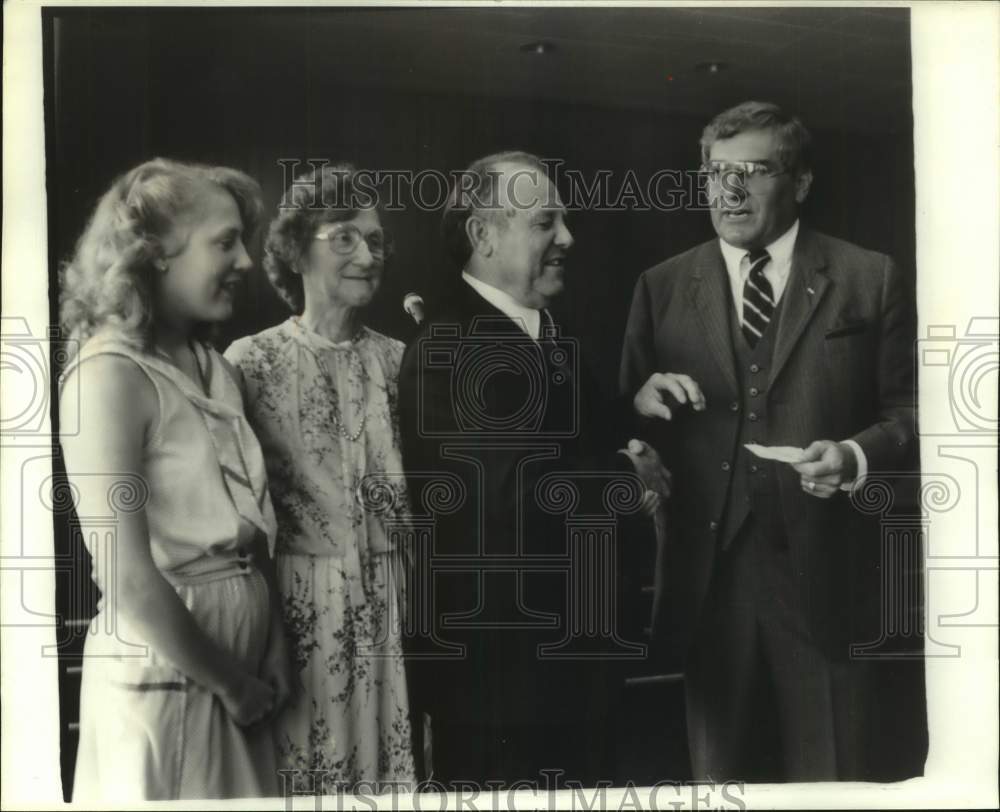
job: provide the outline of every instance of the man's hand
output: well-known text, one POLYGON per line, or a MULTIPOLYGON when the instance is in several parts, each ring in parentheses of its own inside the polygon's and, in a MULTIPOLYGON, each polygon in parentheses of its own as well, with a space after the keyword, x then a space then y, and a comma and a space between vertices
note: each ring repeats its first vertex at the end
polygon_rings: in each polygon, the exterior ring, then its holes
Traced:
POLYGON ((818 440, 810 444, 804 451, 803 461, 792 465, 795 470, 800 473, 802 490, 819 498, 829 498, 838 492, 842 484, 851 482, 857 477, 857 459, 852 448, 846 444, 827 440, 818 440))
POLYGON ((626 449, 620 449, 619 453, 625 454, 631 461, 636 473, 642 480, 646 488, 641 511, 646 516, 653 516, 659 507, 662 499, 668 498, 671 491, 671 475, 663 465, 657 452, 645 442, 637 439, 631 439, 626 449))
POLYGON ((698 384, 687 375, 672 373, 654 373, 634 396, 633 405, 636 413, 644 417, 657 417, 668 420, 672 419, 672 411, 664 401, 663 392, 667 392, 680 404, 690 403, 694 411, 703 411, 706 407, 706 401, 698 384))

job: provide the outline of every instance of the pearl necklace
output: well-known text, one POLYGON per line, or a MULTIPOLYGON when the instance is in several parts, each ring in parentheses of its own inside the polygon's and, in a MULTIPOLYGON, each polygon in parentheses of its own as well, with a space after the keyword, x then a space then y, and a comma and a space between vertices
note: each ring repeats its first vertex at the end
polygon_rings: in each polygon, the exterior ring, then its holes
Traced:
MULTIPOLYGON (((338 390, 334 384, 333 379, 325 362, 318 352, 314 350, 313 355, 331 393, 331 405, 333 409, 332 417, 337 433, 343 438, 351 442, 357 442, 365 430, 367 414, 362 412, 360 425, 354 433, 348 432, 341 418, 337 397, 338 390)), ((292 322, 304 333, 306 329, 300 323, 298 317, 293 317, 292 322)))

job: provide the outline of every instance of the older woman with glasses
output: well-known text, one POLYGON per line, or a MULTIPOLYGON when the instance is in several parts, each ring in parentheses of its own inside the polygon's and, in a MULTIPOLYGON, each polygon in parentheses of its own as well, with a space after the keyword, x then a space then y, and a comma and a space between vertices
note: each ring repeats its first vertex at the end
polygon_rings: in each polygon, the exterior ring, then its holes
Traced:
POLYGON ((395 570, 392 528, 405 520, 405 496, 397 421, 397 375, 404 345, 363 325, 363 312, 378 290, 393 243, 370 199, 356 185, 353 167, 326 167, 293 182, 268 233, 264 265, 272 283, 296 314, 275 327, 234 342, 225 356, 244 373, 248 417, 262 443, 278 524, 276 561, 285 622, 300 683, 298 694, 277 718, 276 736, 286 793, 329 792, 375 781, 409 782, 415 779, 408 704, 399 628, 400 583, 395 570), (361 496, 372 481, 387 497, 376 511, 361 496))

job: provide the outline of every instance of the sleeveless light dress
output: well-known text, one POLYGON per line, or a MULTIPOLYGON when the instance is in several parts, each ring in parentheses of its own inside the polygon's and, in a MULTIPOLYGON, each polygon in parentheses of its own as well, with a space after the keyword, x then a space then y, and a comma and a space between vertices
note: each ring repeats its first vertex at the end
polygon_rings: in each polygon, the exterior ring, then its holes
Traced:
MULTIPOLYGON (((269 602, 266 581, 252 560, 250 545, 257 534, 265 534, 272 549, 275 525, 260 448, 244 416, 240 392, 218 353, 199 345, 196 353, 209 391, 208 396, 167 360, 139 351, 111 335, 90 338, 62 376, 88 374, 87 359, 107 354, 127 357, 140 367, 156 390, 160 417, 144 448, 143 482, 130 483, 132 508, 144 500, 153 560, 210 640, 233 657, 248 673, 258 674, 269 636, 269 602)), ((81 693, 80 732, 73 799, 97 802, 273 796, 279 794, 271 725, 239 728, 216 696, 189 679, 143 640, 115 611, 114 531, 88 532, 88 521, 80 517, 85 541, 94 561, 93 578, 104 594, 85 645, 81 693)))

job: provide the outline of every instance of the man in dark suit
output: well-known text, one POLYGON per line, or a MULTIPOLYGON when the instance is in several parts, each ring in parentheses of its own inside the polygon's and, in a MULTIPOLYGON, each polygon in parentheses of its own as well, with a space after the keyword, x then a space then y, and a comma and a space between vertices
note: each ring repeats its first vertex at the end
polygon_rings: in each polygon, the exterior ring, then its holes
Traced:
POLYGON ((878 639, 879 527, 851 505, 848 489, 868 473, 899 471, 910 461, 915 441, 913 369, 914 311, 891 258, 808 229, 798 218, 813 177, 805 154, 810 136, 800 122, 771 104, 748 102, 719 114, 706 128, 701 141, 703 170, 709 178, 712 223, 719 237, 645 271, 637 281, 624 344, 620 380, 673 476, 666 627, 685 662, 689 746, 696 780, 827 780, 872 778, 869 754, 870 665, 850 658, 850 645, 878 639), (805 449, 788 463, 756 457, 745 445, 805 449))
POLYGON ((445 300, 431 304, 430 316, 403 356, 399 385, 403 453, 414 509, 427 502, 420 490, 434 480, 451 483, 452 502, 436 513, 432 545, 417 550, 417 570, 431 572, 410 594, 410 618, 430 616, 427 628, 415 628, 408 645, 413 704, 431 717, 433 778, 446 785, 525 782, 545 788, 545 770, 561 771, 560 780, 591 784, 611 777, 611 721, 620 679, 613 662, 641 655, 642 647, 623 639, 616 520, 619 514, 653 512, 666 486, 655 451, 635 441, 625 455, 616 453, 615 435, 627 422, 630 403, 617 414, 601 408, 598 391, 582 366, 575 342, 558 328, 546 308, 563 289, 566 257, 573 242, 559 195, 538 158, 524 153, 503 153, 478 160, 459 178, 443 216, 443 232, 460 273, 445 300))

